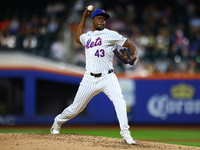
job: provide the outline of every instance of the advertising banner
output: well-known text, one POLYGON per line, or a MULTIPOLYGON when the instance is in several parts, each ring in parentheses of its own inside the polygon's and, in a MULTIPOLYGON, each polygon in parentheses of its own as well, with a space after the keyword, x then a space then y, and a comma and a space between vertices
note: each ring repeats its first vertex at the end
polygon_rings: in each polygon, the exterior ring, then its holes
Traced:
POLYGON ((200 81, 198 80, 136 80, 136 103, 134 108, 132 122, 139 123, 172 124, 200 124, 200 81))

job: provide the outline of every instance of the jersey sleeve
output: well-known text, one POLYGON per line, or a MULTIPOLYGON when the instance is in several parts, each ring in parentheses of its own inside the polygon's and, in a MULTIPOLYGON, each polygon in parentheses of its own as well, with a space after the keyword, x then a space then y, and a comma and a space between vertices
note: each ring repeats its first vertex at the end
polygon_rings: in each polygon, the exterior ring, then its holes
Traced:
POLYGON ((85 39, 86 34, 85 33, 81 35, 80 36, 80 42, 81 42, 84 47, 85 45, 85 41, 86 37, 85 39))
POLYGON ((110 34, 110 42, 114 44, 116 44, 120 46, 124 46, 123 45, 127 40, 127 38, 115 31, 111 31, 110 34))

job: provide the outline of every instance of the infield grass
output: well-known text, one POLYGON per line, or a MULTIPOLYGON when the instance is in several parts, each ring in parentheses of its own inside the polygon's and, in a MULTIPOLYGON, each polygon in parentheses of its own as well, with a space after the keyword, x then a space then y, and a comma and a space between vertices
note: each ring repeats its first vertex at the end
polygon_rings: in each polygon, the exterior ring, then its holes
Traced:
MULTIPOLYGON (((165 129, 159 130, 153 129, 133 130, 132 128, 131 132, 134 139, 137 140, 150 141, 154 142, 165 143, 183 145, 200 147, 200 130, 194 130, 196 129, 188 130, 175 130, 165 129)), ((81 134, 88 135, 101 136, 108 137, 121 138, 121 136, 119 133, 119 129, 113 128, 115 129, 108 129, 102 128, 96 129, 98 128, 93 129, 85 128, 84 127, 80 128, 69 128, 65 127, 61 129, 61 134, 81 134)), ((40 127, 34 128, 35 127, 27 128, 1 128, 1 125, 0 128, 0 133, 49 133, 49 128, 38 128, 40 127)))

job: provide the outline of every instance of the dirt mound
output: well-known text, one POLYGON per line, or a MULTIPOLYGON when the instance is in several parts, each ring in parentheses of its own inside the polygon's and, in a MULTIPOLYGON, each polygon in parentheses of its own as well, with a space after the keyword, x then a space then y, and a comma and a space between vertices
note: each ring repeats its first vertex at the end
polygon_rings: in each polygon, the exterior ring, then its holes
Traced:
POLYGON ((46 134, 24 133, 0 133, 0 149, 5 150, 130 150, 184 150, 200 150, 200 149, 199 147, 185 146, 176 145, 151 142, 137 140, 138 145, 129 145, 121 141, 123 140, 119 138, 112 138, 97 136, 82 135, 76 134, 60 134, 58 135, 46 134))

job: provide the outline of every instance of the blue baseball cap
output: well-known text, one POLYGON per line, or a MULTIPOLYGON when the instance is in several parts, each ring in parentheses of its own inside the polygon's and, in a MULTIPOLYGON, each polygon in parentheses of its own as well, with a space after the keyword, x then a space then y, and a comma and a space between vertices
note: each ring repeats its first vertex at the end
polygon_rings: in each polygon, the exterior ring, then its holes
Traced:
POLYGON ((109 14, 104 11, 106 10, 100 9, 96 9, 92 14, 92 20, 95 16, 102 15, 106 18, 106 20, 110 18, 110 15, 109 14))

